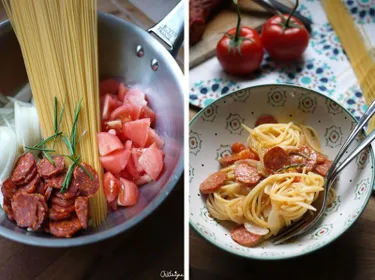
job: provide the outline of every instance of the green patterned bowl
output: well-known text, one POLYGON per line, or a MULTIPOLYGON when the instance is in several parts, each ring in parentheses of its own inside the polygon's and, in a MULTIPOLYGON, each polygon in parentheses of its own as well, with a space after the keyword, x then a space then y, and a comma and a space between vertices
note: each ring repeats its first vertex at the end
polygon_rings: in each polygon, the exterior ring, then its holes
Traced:
MULTIPOLYGON (((268 241, 255 248, 247 248, 236 243, 230 238, 230 233, 233 223, 213 219, 208 213, 205 203, 205 197, 200 194, 199 185, 209 174, 219 170, 217 159, 230 152, 230 146, 233 142, 240 141, 245 142, 248 135, 241 125, 242 122, 249 126, 253 127, 257 118, 263 114, 272 114, 281 122, 294 121, 312 126, 319 134, 323 150, 332 160, 357 121, 341 106, 333 100, 312 90, 290 85, 277 84, 256 86, 240 90, 224 96, 217 100, 197 114, 190 124, 189 146, 190 150, 189 177, 189 217, 191 226, 206 239, 220 248, 234 254, 249 258, 266 260, 291 258, 312 252, 326 245, 336 239, 350 227, 357 219, 364 209, 370 197, 374 181, 374 174, 373 170, 374 156, 371 147, 355 159, 341 174, 335 186, 338 195, 335 201, 327 209, 323 217, 313 229, 290 243, 276 246, 268 241)), ((353 149, 364 136, 364 131, 353 143, 349 150, 353 149)))

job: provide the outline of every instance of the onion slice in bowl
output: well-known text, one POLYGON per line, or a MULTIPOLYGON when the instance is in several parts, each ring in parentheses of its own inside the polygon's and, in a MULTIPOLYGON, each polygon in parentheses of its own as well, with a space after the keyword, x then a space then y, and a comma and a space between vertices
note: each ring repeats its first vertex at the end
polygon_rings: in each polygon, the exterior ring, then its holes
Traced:
POLYGON ((267 228, 261 227, 257 225, 250 221, 249 221, 245 223, 244 226, 248 232, 258 235, 267 235, 269 233, 269 229, 267 228))
POLYGON ((0 126, 0 156, 1 154, 0 161, 0 180, 3 181, 7 179, 10 176, 16 161, 18 155, 17 150, 17 138, 15 134, 11 128, 3 126, 0 126))

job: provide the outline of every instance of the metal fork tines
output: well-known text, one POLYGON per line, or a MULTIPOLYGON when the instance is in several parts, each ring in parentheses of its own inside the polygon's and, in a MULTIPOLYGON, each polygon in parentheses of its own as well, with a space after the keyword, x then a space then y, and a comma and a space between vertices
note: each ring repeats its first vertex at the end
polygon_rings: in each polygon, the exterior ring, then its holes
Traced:
POLYGON ((339 162, 354 139, 375 113, 375 102, 374 100, 352 131, 340 149, 331 166, 327 174, 324 187, 324 191, 320 192, 318 197, 312 205, 316 209, 311 216, 307 213, 299 220, 294 223, 271 240, 272 243, 277 245, 286 242, 292 238, 300 235, 312 228, 318 221, 325 211, 329 189, 330 189, 338 175, 351 161, 375 139, 375 129, 349 154, 349 156, 340 163, 339 162))

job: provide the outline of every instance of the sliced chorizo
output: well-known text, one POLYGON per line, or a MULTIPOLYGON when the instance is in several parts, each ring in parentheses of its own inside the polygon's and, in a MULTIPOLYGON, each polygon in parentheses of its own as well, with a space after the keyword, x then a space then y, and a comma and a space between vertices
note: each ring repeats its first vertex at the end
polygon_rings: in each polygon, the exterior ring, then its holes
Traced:
POLYGON ((2 193, 4 197, 5 200, 5 198, 10 201, 11 201, 13 197, 17 190, 16 185, 9 179, 8 179, 4 181, 1 188, 2 193))
POLYGON ((37 201, 37 219, 36 223, 32 228, 33 230, 37 230, 41 228, 44 222, 48 212, 48 207, 44 199, 44 196, 43 196, 39 194, 33 194, 34 197, 37 201))
POLYGON ((45 201, 48 201, 49 200, 53 190, 53 188, 49 186, 47 186, 45 190, 44 197, 45 201))
POLYGON ((276 171, 285 166, 289 164, 289 157, 286 151, 282 148, 278 146, 276 146, 266 151, 266 152, 263 157, 263 160, 264 166, 268 169, 272 171, 276 171))
POLYGON ((9 220, 14 221, 14 215, 13 210, 11 205, 11 201, 4 197, 3 200, 3 209, 4 211, 7 215, 9 219, 9 220))
POLYGON ((86 197, 80 196, 76 198, 75 203, 75 211, 78 218, 81 223, 83 229, 87 229, 88 223, 88 213, 89 208, 88 197, 86 197))
POLYGON ((59 221, 50 221, 49 225, 50 231, 51 234, 57 237, 63 237, 68 238, 72 236, 82 228, 82 226, 78 218, 74 217, 72 219, 59 221))
POLYGON ((245 145, 243 145, 243 144, 239 142, 236 142, 232 144, 231 147, 232 153, 238 153, 246 149, 245 145))
POLYGON ((51 177, 45 179, 45 182, 47 186, 50 186, 54 188, 61 189, 66 176, 66 172, 63 172, 55 176, 51 176, 51 177))
POLYGON ((78 194, 79 193, 79 189, 78 185, 74 179, 72 179, 68 188, 65 192, 61 193, 58 189, 55 193, 56 195, 57 196, 64 199, 70 199, 75 198, 78 194))
POLYGON ((327 159, 326 159, 324 163, 316 165, 314 169, 314 171, 322 176, 327 176, 328 171, 332 164, 332 161, 331 161, 327 159))
POLYGON ((54 204, 55 204, 62 207, 67 207, 72 205, 76 202, 75 201, 74 199, 67 199, 60 197, 56 195, 53 195, 51 199, 53 205, 54 204))
POLYGON ((318 153, 317 154, 317 164, 321 164, 325 162, 326 161, 326 157, 318 153))
POLYGON ((61 213, 70 213, 75 211, 75 207, 74 204, 69 206, 63 207, 56 204, 52 204, 51 210, 52 209, 54 209, 56 212, 61 213))
POLYGON ((239 244, 248 247, 252 247, 256 246, 262 242, 264 237, 264 236, 259 235, 251 233, 248 230, 247 232, 246 228, 242 225, 232 229, 231 234, 232 239, 239 244))
POLYGON ((21 227, 31 228, 35 227, 38 221, 37 213, 38 203, 37 199, 34 198, 33 194, 29 194, 25 192, 17 192, 13 197, 11 204, 13 211, 15 220, 18 226, 21 227))
POLYGON ((66 212, 64 213, 58 212, 53 208, 52 207, 49 211, 48 215, 50 220, 56 221, 65 220, 71 217, 72 216, 72 212, 66 212))
POLYGON ((250 186, 255 186, 261 180, 261 176, 258 172, 257 168, 250 166, 246 164, 240 164, 235 167, 234 171, 236 180, 242 183, 247 184, 250 186))
POLYGON ((220 165, 223 167, 224 167, 234 164, 234 162, 238 161, 239 159, 238 154, 234 154, 232 155, 227 155, 223 157, 222 156, 219 160, 220 165))
POLYGON ((44 195, 46 190, 46 186, 47 187, 44 182, 44 180, 40 179, 42 180, 40 180, 35 192, 39 194, 44 195))
POLYGON ((65 160, 63 156, 54 156, 53 159, 55 166, 52 165, 48 159, 44 158, 39 162, 38 167, 38 173, 39 173, 41 177, 46 178, 60 174, 65 168, 65 160))
POLYGON ((91 179, 89 175, 85 173, 83 169, 79 166, 76 167, 74 171, 74 178, 76 182, 78 185, 80 194, 84 196, 90 196, 95 194, 99 188, 99 181, 97 172, 89 165, 85 163, 82 163, 82 166, 92 175, 93 179, 91 179))
POLYGON ((274 116, 270 115, 263 115, 257 118, 259 119, 256 120, 255 127, 256 127, 263 124, 267 124, 278 123, 278 122, 274 116))
POLYGON ((317 163, 317 155, 315 151, 308 146, 306 145, 304 145, 300 147, 299 153, 303 155, 304 156, 306 160, 305 165, 306 163, 306 171, 308 172, 312 170, 315 166, 317 163))
POLYGON ((249 149, 245 149, 238 153, 237 154, 227 155, 219 159, 219 163, 224 167, 234 164, 235 162, 239 160, 248 159, 259 160, 259 157, 257 153, 249 149))
POLYGON ((38 186, 40 181, 40 177, 39 174, 36 174, 32 180, 27 184, 25 185, 19 186, 18 190, 21 191, 23 191, 29 193, 34 193, 36 190, 38 186))
MULTIPOLYGON (((27 154, 23 155, 18 159, 14 169, 12 173, 11 178, 12 182, 17 185, 19 184, 23 184, 28 183, 27 178, 36 166, 36 162, 32 154, 30 153, 25 153, 27 154)), ((30 182, 33 177, 29 179, 30 182)))
POLYGON ((225 172, 219 171, 209 175, 209 177, 202 182, 200 186, 200 190, 203 194, 207 194, 215 192, 218 189, 223 185, 227 179, 227 175, 225 172))

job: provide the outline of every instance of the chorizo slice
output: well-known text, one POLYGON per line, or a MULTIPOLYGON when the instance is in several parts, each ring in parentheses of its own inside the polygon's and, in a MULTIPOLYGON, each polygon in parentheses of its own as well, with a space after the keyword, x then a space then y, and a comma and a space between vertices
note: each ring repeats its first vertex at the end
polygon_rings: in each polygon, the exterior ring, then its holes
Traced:
POLYGON ((326 161, 326 157, 318 153, 317 154, 317 164, 321 164, 325 162, 326 161))
POLYGON ((34 193, 36 190, 38 186, 40 181, 40 177, 39 174, 36 174, 34 178, 27 184, 22 186, 19 186, 18 190, 21 191, 29 193, 34 193))
POLYGON ((65 168, 65 160, 63 156, 56 156, 52 158, 56 166, 54 166, 47 160, 49 159, 44 158, 40 161, 37 167, 38 169, 38 173, 39 173, 41 177, 46 178, 60 174, 65 168))
POLYGON ((64 199, 70 199, 74 198, 78 195, 79 191, 79 187, 75 180, 73 179, 72 179, 68 188, 65 192, 61 193, 60 192, 58 189, 55 193, 56 197, 57 196, 64 199))
POLYGON ((68 207, 74 204, 75 202, 75 200, 73 199, 67 199, 60 197, 56 195, 53 195, 51 199, 53 205, 54 204, 55 204, 62 207, 68 207))
POLYGON ((228 155, 227 155, 219 159, 219 163, 224 167, 234 164, 235 162, 239 160, 248 159, 259 160, 259 157, 257 153, 252 150, 248 149, 246 149, 236 154, 228 155))
POLYGON ((218 171, 212 174, 202 182, 200 186, 200 190, 203 194, 207 194, 215 192, 218 189, 223 185, 227 179, 227 175, 226 173, 221 171, 218 171))
POLYGON ((53 208, 52 207, 49 211, 48 215, 50 220, 56 221, 65 220, 71 217, 72 216, 72 212, 66 212, 64 213, 58 212, 53 208))
POLYGON ((246 164, 240 164, 235 167, 234 171, 236 180, 242 183, 247 184, 251 186, 255 186, 261 180, 261 176, 258 172, 257 168, 250 166, 246 164))
POLYGON ((82 163, 82 166, 92 175, 93 179, 91 179, 89 175, 85 173, 83 169, 78 166, 75 168, 74 173, 73 175, 75 180, 78 185, 80 194, 84 196, 90 196, 95 194, 99 188, 99 181, 97 172, 89 165, 85 163, 82 163))
POLYGON ((44 198, 47 203, 48 201, 49 200, 52 193, 53 189, 52 187, 47 186, 46 190, 45 188, 44 198))
MULTIPOLYGON (((27 178, 32 172, 36 165, 36 161, 31 153, 25 153, 27 154, 23 155, 18 159, 14 169, 12 173, 11 178, 12 182, 17 185, 20 184, 24 184, 29 182, 27 182, 27 178)), ((30 181, 34 176, 28 180, 30 181)))
POLYGON ((278 123, 278 122, 274 116, 270 115, 263 115, 259 117, 258 118, 255 123, 255 127, 260 126, 258 125, 267 124, 278 123))
POLYGON ((14 218, 16 222, 19 227, 34 228, 38 221, 37 213, 38 201, 34 198, 33 194, 29 194, 25 192, 17 192, 13 197, 11 204, 14 214, 14 218))
POLYGON ((4 199, 11 201, 13 197, 17 190, 16 185, 9 179, 8 179, 4 181, 1 188, 2 193, 4 197, 4 199))
POLYGON ((234 154, 230 155, 227 155, 223 157, 222 156, 219 160, 220 165, 223 167, 224 167, 234 164, 234 162, 238 161, 239 159, 239 158, 238 154, 234 154))
POLYGON ((322 176, 327 176, 328 171, 332 164, 332 161, 331 161, 327 159, 326 159, 324 163, 316 165, 314 169, 314 171, 322 176))
POLYGON ((45 220, 46 216, 46 215, 48 212, 48 207, 44 199, 44 196, 43 196, 39 194, 35 194, 33 195, 37 202, 37 219, 36 223, 32 228, 33 230, 37 230, 41 228, 45 220))
POLYGON ((61 189, 66 176, 66 172, 65 171, 55 176, 51 176, 51 177, 45 179, 45 182, 47 186, 50 186, 54 188, 61 189))
POLYGON ((299 153, 305 156, 306 162, 306 171, 308 172, 312 170, 315 166, 317 163, 317 155, 315 151, 308 146, 306 145, 304 145, 300 147, 299 153))
POLYGON ((74 204, 70 206, 64 207, 60 206, 56 204, 52 204, 51 210, 52 209, 54 209, 56 212, 61 213, 70 213, 75 211, 75 207, 74 204))
POLYGON ((263 157, 263 160, 264 166, 268 169, 272 171, 276 171, 285 166, 289 164, 289 157, 286 151, 282 148, 278 146, 276 146, 266 151, 266 152, 263 157))
POLYGON ((14 215, 13 210, 11 205, 11 201, 5 197, 3 199, 3 209, 4 211, 7 215, 9 219, 9 220, 14 221, 14 215))
POLYGON ((239 244, 248 247, 253 247, 259 244, 263 241, 264 236, 259 235, 251 233, 248 230, 247 232, 246 228, 242 225, 232 229, 231 234, 232 239, 239 244))
POLYGON ((75 211, 78 218, 81 223, 83 229, 87 229, 88 223, 88 213, 89 208, 88 197, 86 197, 80 196, 76 198, 75 203, 75 211))
POLYGON ((245 145, 239 142, 236 142, 232 144, 231 147, 232 153, 238 153, 246 149, 245 145))
POLYGON ((55 236, 58 237, 63 237, 68 238, 72 236, 82 228, 82 226, 78 218, 74 217, 71 219, 59 221, 50 221, 49 225, 50 233, 55 236))
POLYGON ((42 180, 40 180, 35 192, 39 194, 44 195, 47 187, 44 182, 44 180, 40 179, 42 180))

